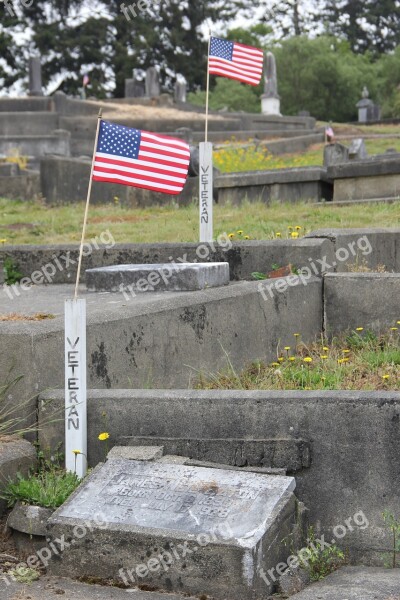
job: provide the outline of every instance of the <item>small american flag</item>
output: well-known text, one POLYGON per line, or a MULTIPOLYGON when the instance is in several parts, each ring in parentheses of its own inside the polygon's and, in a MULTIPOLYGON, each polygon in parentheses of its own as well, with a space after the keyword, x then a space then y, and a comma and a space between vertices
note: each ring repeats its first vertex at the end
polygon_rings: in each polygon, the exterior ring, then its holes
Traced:
POLYGON ((263 50, 253 47, 217 38, 211 37, 209 60, 209 73, 219 75, 253 85, 258 85, 261 79, 263 71, 264 55, 263 50))
POLYGON ((188 144, 181 140, 106 122, 101 120, 99 135, 94 164, 93 180, 114 183, 147 189, 173 195, 179 194, 183 189, 187 177, 190 159, 190 150, 188 144))

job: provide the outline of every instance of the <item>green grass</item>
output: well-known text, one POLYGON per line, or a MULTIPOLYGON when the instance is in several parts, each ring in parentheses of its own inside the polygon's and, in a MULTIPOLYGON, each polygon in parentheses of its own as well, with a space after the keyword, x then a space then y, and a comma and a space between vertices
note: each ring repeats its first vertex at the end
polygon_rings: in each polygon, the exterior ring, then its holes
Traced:
POLYGON ((304 390, 400 390, 400 319, 385 335, 377 336, 363 329, 334 339, 329 343, 323 338, 310 345, 302 343, 300 334, 295 332, 292 343, 278 346, 276 359, 269 365, 261 361, 254 362, 238 374, 233 367, 227 354, 227 368, 219 373, 200 373, 196 385, 197 389, 304 390))
MULTIPOLYGON (((268 206, 263 203, 244 203, 239 206, 215 205, 214 218, 215 237, 222 233, 235 233, 234 241, 241 239, 235 232, 240 229, 252 239, 271 239, 278 231, 286 238, 289 226, 299 225, 306 232, 321 228, 397 227, 400 217, 400 203, 386 204, 370 204, 362 206, 331 206, 324 204, 318 206, 308 203, 273 203, 268 206)), ((92 239, 108 229, 117 243, 188 242, 198 241, 198 205, 183 207, 175 205, 142 209, 132 209, 119 206, 94 206, 90 207, 87 240, 92 239)), ((84 210, 83 204, 49 208, 40 203, 15 201, 0 199, 0 246, 8 244, 47 244, 78 243, 80 239, 84 210)))
POLYGON ((56 469, 50 469, 25 478, 20 475, 15 483, 9 483, 2 497, 6 499, 9 507, 13 506, 17 501, 47 508, 56 508, 62 505, 79 484, 80 481, 76 474, 56 469))

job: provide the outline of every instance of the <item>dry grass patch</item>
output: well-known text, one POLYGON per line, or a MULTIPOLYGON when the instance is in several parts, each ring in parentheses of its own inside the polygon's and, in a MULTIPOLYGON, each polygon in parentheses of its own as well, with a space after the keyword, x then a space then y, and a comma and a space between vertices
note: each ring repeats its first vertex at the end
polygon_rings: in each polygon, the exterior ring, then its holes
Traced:
POLYGON ((199 373, 195 387, 199 389, 289 390, 362 390, 366 391, 383 390, 400 390, 400 321, 384 335, 378 336, 360 327, 349 334, 334 338, 329 343, 323 338, 311 344, 302 343, 300 333, 294 334, 293 344, 278 347, 276 358, 271 364, 256 360, 240 372, 236 372, 227 354, 227 368, 217 373, 199 373))
POLYGON ((6 315, 0 314, 0 321, 41 321, 49 319, 54 319, 55 315, 52 314, 42 313, 39 312, 32 315, 25 315, 18 313, 10 313, 6 315))

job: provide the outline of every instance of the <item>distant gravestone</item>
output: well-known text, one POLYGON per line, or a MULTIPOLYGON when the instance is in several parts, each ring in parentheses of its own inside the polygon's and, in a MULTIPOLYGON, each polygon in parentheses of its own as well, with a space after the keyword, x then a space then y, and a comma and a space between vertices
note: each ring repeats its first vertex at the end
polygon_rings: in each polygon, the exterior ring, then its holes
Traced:
POLYGON ((208 594, 214 598, 238 600, 265 599, 271 594, 274 579, 267 577, 267 571, 286 559, 292 550, 282 540, 290 538, 295 518, 294 478, 156 462, 147 462, 123 459, 110 459, 86 478, 78 490, 48 521, 49 540, 64 539, 68 541, 62 554, 50 562, 49 569, 52 574, 67 573, 71 576, 110 579, 131 588, 142 586, 199 596, 208 594))
POLYGON ((154 67, 149 67, 146 72, 145 89, 146 97, 156 97, 160 96, 160 88, 159 75, 158 70, 154 67))
MULTIPOLYGON (((193 131, 191 128, 187 127, 179 127, 181 128, 177 128, 176 133, 190 145, 192 144, 193 140, 193 131)), ((191 153, 192 151, 192 145, 191 147, 191 153)))
POLYGON ((266 53, 265 66, 265 74, 264 78, 265 82, 264 87, 264 92, 261 98, 262 102, 262 114, 281 116, 280 109, 280 98, 278 93, 277 75, 275 57, 271 52, 266 53))
POLYGON ((373 102, 369 97, 369 91, 365 85, 362 92, 362 99, 358 102, 356 106, 358 110, 358 122, 363 123, 376 121, 380 120, 381 114, 380 107, 373 102))
POLYGON ((363 160, 367 158, 368 154, 364 140, 361 138, 352 140, 348 151, 350 160, 363 160))
POLYGON ((135 79, 125 79, 125 98, 137 98, 145 96, 145 85, 144 81, 139 80, 135 79))
POLYGON ((348 162, 349 158, 349 151, 347 147, 339 143, 334 143, 330 144, 327 144, 324 149, 324 166, 328 167, 348 162))
POLYGON ((186 82, 180 81, 176 81, 174 88, 174 99, 176 103, 184 103, 186 102, 187 90, 187 86, 186 82))
POLYGON ((42 85, 42 73, 41 60, 39 56, 31 56, 29 59, 29 96, 43 96, 42 85))

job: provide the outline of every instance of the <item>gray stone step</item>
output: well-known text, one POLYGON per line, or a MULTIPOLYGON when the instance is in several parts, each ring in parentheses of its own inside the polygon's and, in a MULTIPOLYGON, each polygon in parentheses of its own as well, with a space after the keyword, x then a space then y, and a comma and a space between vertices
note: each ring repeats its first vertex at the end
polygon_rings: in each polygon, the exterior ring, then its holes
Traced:
POLYGON ((191 600, 191 597, 172 594, 140 591, 141 590, 130 591, 127 596, 127 590, 113 587, 87 584, 64 578, 46 576, 35 582, 29 585, 13 582, 7 585, 4 580, 0 579, 0 600, 55 600, 59 598, 63 600, 125 600, 129 599, 134 600, 191 600))
POLYGON ((138 293, 146 292, 175 291, 192 291, 221 286, 229 284, 229 266, 228 262, 206 263, 180 263, 171 262, 160 264, 127 264, 90 269, 86 270, 86 284, 89 291, 108 291, 112 292, 121 291, 128 291, 134 296, 138 293))
POLYGON ((400 600, 400 569, 392 569, 364 567, 344 567, 324 579, 309 586, 301 592, 291 597, 292 600, 400 600))

